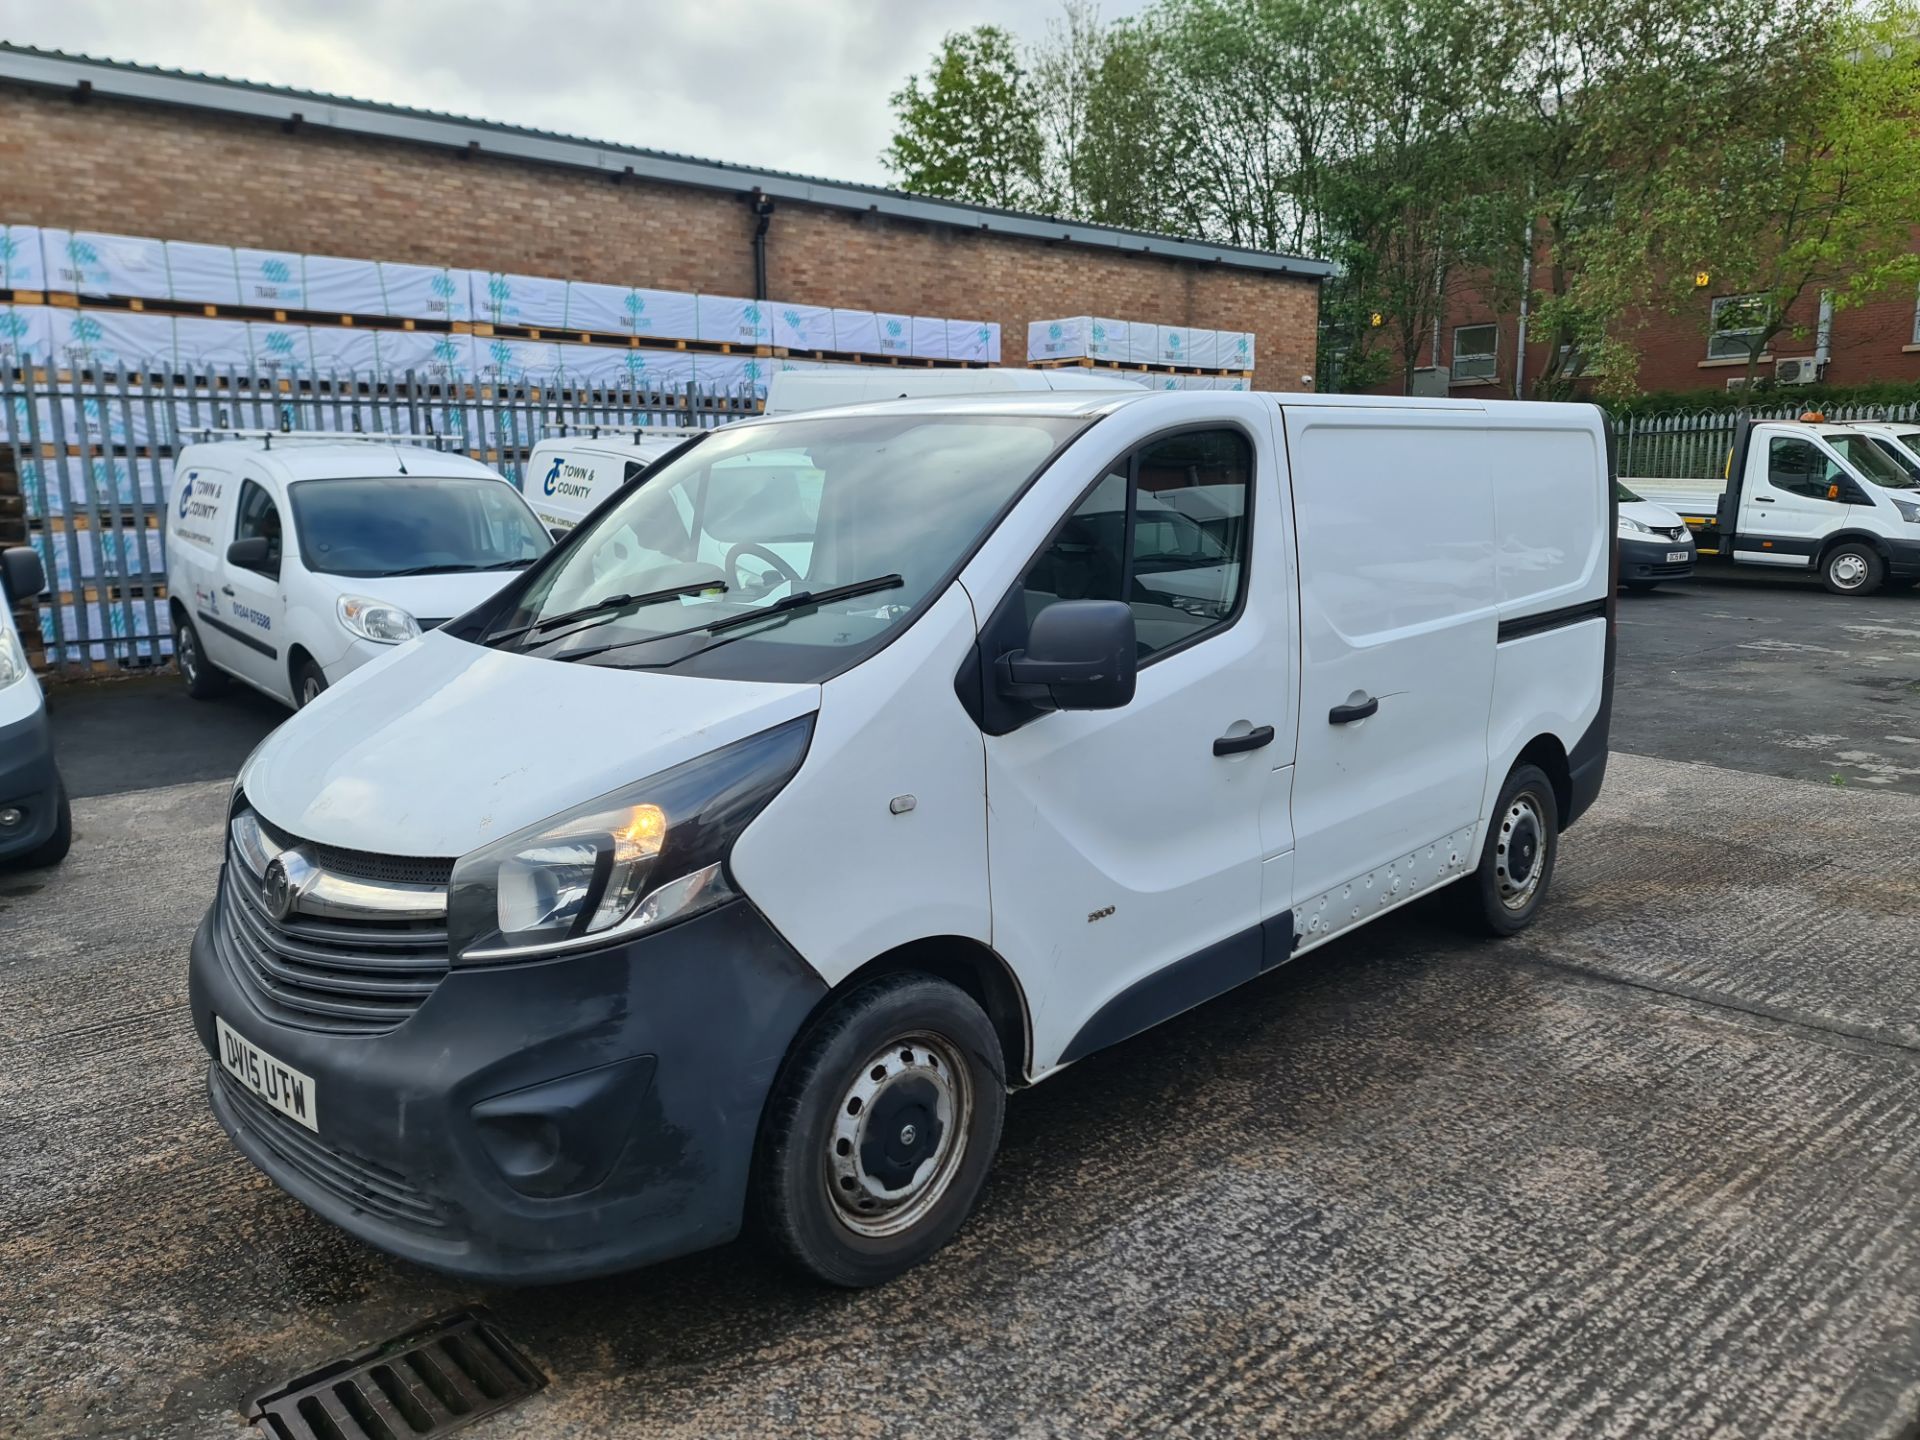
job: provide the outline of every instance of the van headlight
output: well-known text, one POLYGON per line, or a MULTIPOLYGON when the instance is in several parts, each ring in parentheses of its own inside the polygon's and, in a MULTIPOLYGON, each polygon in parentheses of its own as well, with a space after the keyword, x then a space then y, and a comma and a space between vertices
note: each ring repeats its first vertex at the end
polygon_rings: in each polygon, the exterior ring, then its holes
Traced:
POLYGON ((734 840, 796 772, 810 743, 813 719, 806 715, 566 811, 494 842, 456 862, 449 888, 449 950, 458 962, 484 963, 593 947, 690 917, 735 895, 724 866, 734 840))
POLYGON ((1651 535, 1655 533, 1651 527, 1630 517, 1620 516, 1618 520, 1618 528, 1621 533, 1651 535))
POLYGON ((9 624, 0 623, 0 689, 5 689, 25 678, 29 672, 27 659, 19 641, 9 624))
POLYGON ((405 610, 384 602, 364 597, 346 595, 337 600, 337 613, 341 624, 353 635, 379 644, 398 644, 417 637, 421 632, 415 619, 405 610))
POLYGON ((1906 522, 1920 524, 1920 504, 1904 501, 1896 497, 1889 496, 1896 509, 1906 522))

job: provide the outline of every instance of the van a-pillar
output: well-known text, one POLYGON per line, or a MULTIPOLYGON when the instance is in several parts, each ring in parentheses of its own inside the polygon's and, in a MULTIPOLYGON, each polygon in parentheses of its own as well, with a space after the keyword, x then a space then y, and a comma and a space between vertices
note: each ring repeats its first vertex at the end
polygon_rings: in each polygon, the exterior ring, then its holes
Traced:
POLYGON ((752 242, 754 275, 754 299, 765 301, 768 297, 766 240, 775 206, 773 199, 757 188, 746 197, 756 221, 752 242))

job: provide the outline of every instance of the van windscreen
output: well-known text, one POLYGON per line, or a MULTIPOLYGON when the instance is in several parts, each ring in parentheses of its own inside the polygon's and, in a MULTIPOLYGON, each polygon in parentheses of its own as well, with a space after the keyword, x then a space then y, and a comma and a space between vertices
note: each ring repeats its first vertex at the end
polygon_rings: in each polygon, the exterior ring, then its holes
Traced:
POLYGON ((1075 416, 943 415, 803 416, 717 431, 650 473, 646 481, 578 531, 492 625, 488 642, 554 659, 736 678, 818 682, 873 651, 932 599, 1023 488, 1087 422, 1075 416))
POLYGON ((478 477, 385 477, 304 480, 288 487, 296 537, 304 565, 311 572, 351 577, 385 577, 520 568, 541 556, 553 543, 518 494, 506 482, 478 477))

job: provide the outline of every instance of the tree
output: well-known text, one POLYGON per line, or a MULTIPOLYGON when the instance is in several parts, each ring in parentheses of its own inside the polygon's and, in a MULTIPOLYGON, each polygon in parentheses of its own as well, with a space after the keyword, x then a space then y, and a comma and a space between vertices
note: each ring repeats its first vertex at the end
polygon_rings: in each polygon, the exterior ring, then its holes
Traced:
POLYGON ((1749 384, 1756 378, 1759 360, 1782 332, 1806 334, 1806 303, 1821 295, 1839 310, 1920 279, 1920 256, 1914 252, 1913 227, 1920 214, 1920 18, 1912 4, 1895 1, 1865 11, 1835 7, 1790 45, 1751 57, 1740 95, 1744 127, 1709 147, 1688 138, 1674 146, 1653 217, 1669 282, 1668 303, 1684 309, 1702 303, 1695 271, 1707 277, 1713 294, 1740 299, 1704 316, 1708 329, 1744 353, 1749 384))
POLYGON ((1045 149, 1032 80, 1022 65, 1013 37, 996 26, 985 26, 946 35, 925 80, 916 73, 889 99, 896 117, 896 133, 881 159, 906 190, 1011 209, 1039 208, 1045 195, 1043 163, 1045 149))

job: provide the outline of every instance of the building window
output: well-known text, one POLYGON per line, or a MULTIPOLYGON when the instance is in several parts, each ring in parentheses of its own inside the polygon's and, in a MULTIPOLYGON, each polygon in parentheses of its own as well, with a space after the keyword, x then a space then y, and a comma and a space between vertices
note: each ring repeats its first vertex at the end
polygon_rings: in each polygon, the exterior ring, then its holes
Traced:
POLYGON ((1451 379, 1456 382, 1470 380, 1489 380, 1495 378, 1496 372, 1498 326, 1490 324, 1459 326, 1454 331, 1451 379))
POLYGON ((1708 344, 1708 358, 1746 360, 1751 356, 1753 340, 1765 329, 1766 311, 1765 297, 1760 295, 1741 295, 1715 298, 1711 303, 1710 334, 1708 344))

